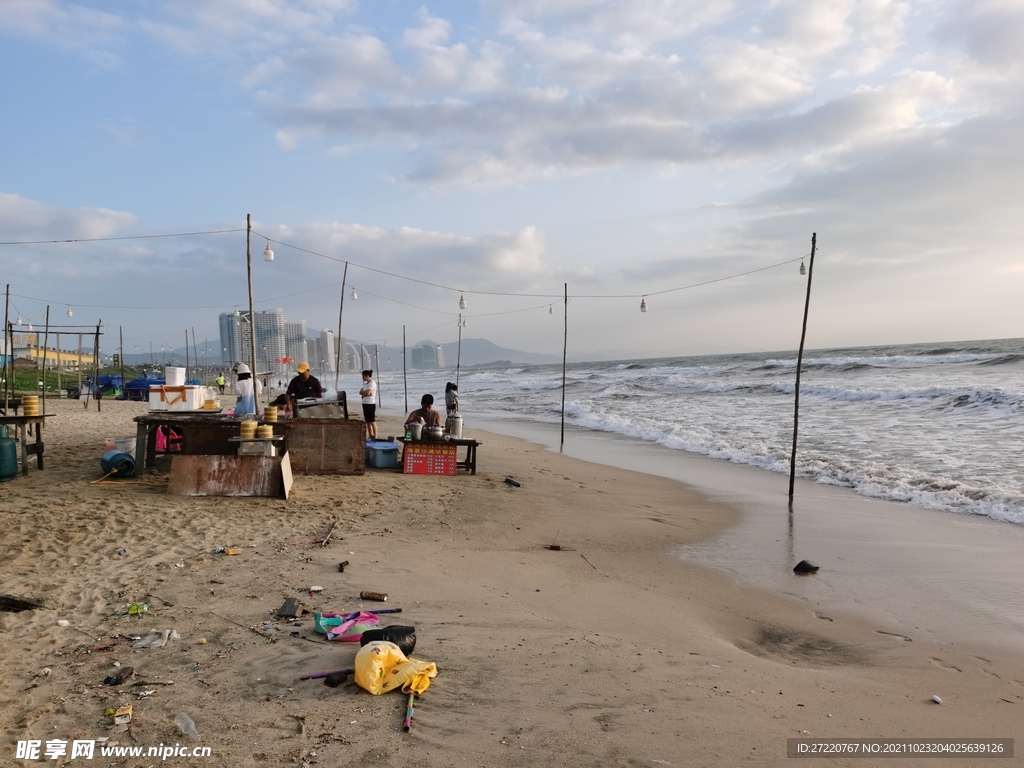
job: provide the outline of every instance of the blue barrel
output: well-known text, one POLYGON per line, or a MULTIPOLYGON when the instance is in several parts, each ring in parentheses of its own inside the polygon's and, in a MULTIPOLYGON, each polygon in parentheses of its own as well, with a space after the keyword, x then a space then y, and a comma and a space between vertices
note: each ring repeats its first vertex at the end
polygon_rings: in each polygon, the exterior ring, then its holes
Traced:
POLYGON ((4 429, 0 427, 0 482, 5 482, 13 480, 17 475, 18 471, 17 446, 17 441, 9 437, 4 429))
POLYGON ((135 459, 131 454, 115 450, 105 452, 101 460, 102 469, 107 473, 111 473, 113 477, 123 478, 132 476, 135 472, 135 459))

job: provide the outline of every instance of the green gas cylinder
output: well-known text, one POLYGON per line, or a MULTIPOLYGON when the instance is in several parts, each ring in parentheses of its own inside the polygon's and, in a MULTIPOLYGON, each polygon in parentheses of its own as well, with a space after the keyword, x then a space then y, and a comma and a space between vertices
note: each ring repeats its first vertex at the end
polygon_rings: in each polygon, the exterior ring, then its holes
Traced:
POLYGON ((17 449, 17 441, 10 438, 6 433, 6 429, 0 428, 0 482, 6 482, 12 480, 16 477, 18 472, 17 449))

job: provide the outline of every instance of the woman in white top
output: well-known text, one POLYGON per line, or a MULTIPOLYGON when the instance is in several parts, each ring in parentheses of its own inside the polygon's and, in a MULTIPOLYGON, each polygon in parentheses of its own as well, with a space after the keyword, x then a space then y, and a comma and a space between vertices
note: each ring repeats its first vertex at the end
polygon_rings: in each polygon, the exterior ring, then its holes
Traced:
POLYGON ((233 412, 237 415, 257 414, 257 402, 262 392, 262 386, 258 380, 253 379, 249 367, 242 362, 237 368, 238 380, 235 386, 235 391, 239 398, 233 412))

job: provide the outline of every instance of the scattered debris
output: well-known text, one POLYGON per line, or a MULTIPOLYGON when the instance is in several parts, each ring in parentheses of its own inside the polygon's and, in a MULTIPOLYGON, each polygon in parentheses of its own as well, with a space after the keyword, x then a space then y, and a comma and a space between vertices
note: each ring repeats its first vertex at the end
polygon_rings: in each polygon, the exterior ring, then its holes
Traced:
POLYGON ((320 585, 311 585, 309 589, 310 596, 314 596, 314 595, 322 593, 324 591, 324 587, 320 585))
POLYGON ((182 733, 187 735, 197 741, 202 740, 194 722, 187 713, 181 712, 175 716, 175 722, 182 733))
POLYGON ((384 593, 364 590, 360 592, 360 599, 386 602, 388 598, 387 593, 384 593))
POLYGON ((511 477, 506 477, 504 482, 509 485, 517 488, 521 487, 521 483, 520 483, 511 477))
POLYGON ((329 674, 324 677, 323 684, 329 687, 337 687, 344 683, 348 678, 351 672, 347 670, 341 670, 329 674))
POLYGON ((806 560, 802 560, 793 567, 794 573, 801 574, 813 574, 818 572, 819 567, 812 564, 806 560))
POLYGON ((61 619, 57 621, 58 626, 62 627, 66 627, 70 626, 70 621, 65 619, 61 619))
POLYGON ((122 667, 115 674, 108 676, 103 680, 103 684, 109 686, 118 686, 129 680, 133 677, 135 672, 133 667, 122 667))
POLYGON ((566 547, 561 545, 555 544, 549 545, 544 545, 544 548, 549 550, 556 551, 575 551, 575 548, 566 547))
POLYGON ((338 568, 339 572, 344 572, 346 566, 349 565, 349 561, 345 559, 345 561, 339 563, 339 567, 338 568))
POLYGON ((931 698, 931 701, 937 704, 942 704, 942 702, 941 698, 937 695, 933 695, 931 698))
POLYGON ((288 597, 277 611, 277 615, 282 618, 298 618, 307 613, 313 613, 312 607, 303 603, 296 598, 292 597, 288 597))
POLYGON ((332 522, 330 528, 325 536, 320 543, 320 547, 322 548, 326 546, 330 540, 337 522, 336 517, 332 522))
POLYGON ((179 634, 175 629, 166 630, 153 630, 145 637, 139 640, 133 644, 133 648, 161 648, 165 646, 170 639, 176 640, 181 638, 179 634))
POLYGON ((113 713, 113 721, 114 725, 126 725, 131 722, 132 714, 132 704, 127 704, 116 709, 113 713))

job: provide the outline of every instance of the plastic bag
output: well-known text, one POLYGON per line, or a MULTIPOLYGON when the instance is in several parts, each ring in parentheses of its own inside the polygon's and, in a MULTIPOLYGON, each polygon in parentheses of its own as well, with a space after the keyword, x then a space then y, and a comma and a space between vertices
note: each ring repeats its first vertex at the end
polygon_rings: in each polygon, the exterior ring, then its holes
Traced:
POLYGON ((326 634, 326 639, 353 642, 357 642, 364 631, 373 627, 380 623, 377 615, 365 612, 360 612, 356 614, 349 614, 344 621, 335 627, 330 627, 326 634))
POLYGON ((429 687, 430 679, 437 676, 436 664, 429 662, 407 658, 395 643, 384 641, 373 641, 363 646, 357 653, 354 664, 354 679, 358 685, 374 695, 400 689, 405 693, 422 694, 429 687))
POLYGON ((362 646, 375 641, 386 641, 395 643, 407 657, 413 652, 416 642, 415 627, 393 625, 364 631, 359 642, 362 646))

